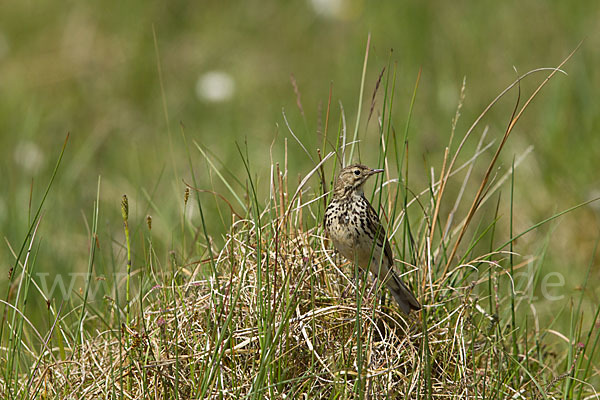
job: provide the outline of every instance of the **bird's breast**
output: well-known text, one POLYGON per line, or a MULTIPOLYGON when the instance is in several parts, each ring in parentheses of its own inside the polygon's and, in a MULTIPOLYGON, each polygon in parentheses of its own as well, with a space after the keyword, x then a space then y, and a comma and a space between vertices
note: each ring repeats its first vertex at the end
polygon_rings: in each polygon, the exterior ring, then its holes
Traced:
POLYGON ((372 254, 378 260, 380 251, 377 247, 373 248, 375 237, 373 230, 368 221, 368 201, 361 196, 357 196, 348 200, 332 201, 326 210, 325 223, 327 232, 335 248, 339 251, 341 255, 350 260, 357 260, 361 266, 368 264, 372 254))

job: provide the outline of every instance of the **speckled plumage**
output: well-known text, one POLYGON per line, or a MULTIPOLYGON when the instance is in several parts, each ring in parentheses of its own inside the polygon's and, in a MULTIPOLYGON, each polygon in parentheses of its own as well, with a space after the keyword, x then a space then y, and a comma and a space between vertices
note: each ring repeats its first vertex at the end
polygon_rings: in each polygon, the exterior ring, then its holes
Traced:
POLYGON ((329 237, 340 254, 351 261, 356 261, 361 268, 368 269, 378 278, 384 279, 384 283, 391 293, 403 312, 408 313, 412 310, 419 310, 421 306, 411 291, 400 279, 394 268, 393 255, 383 227, 375 210, 364 196, 363 186, 370 176, 384 170, 374 170, 359 164, 354 164, 342 169, 335 183, 333 197, 325 212, 325 228, 329 237))

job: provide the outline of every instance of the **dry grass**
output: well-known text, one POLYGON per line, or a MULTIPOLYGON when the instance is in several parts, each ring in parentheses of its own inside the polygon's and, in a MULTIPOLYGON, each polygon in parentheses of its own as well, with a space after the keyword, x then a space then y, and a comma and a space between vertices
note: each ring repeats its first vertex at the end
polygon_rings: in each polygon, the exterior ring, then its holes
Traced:
MULTIPOLYGON (((111 332, 104 332, 75 349, 70 361, 47 364, 35 381, 46 398, 61 397, 110 398, 123 392, 126 398, 226 398, 237 399, 250 397, 297 398, 307 395, 311 398, 419 398, 425 394, 438 398, 542 397, 560 393, 551 383, 557 372, 543 364, 554 365, 551 349, 542 349, 543 361, 519 352, 517 361, 512 358, 510 329, 501 326, 497 316, 490 316, 479 304, 473 288, 487 283, 485 279, 460 285, 452 278, 458 271, 453 270, 430 285, 428 278, 420 296, 427 310, 405 318, 395 307, 381 306, 368 283, 355 287, 350 266, 341 264, 326 246, 320 227, 304 230, 297 226, 280 226, 285 235, 278 234, 270 222, 259 229, 253 220, 238 220, 234 225, 221 252, 214 255, 215 275, 198 280, 199 272, 180 266, 178 274, 189 277, 174 286, 156 286, 145 295, 143 319, 123 328, 121 341, 111 332), (528 359, 529 377, 514 364, 528 359)), ((497 253, 498 259, 490 264, 499 265, 508 259, 507 254, 497 253)), ((463 266, 480 264, 491 256, 485 255, 463 266)), ((520 349, 527 349, 525 342, 533 338, 521 337, 520 349)), ((409 273, 406 278, 414 283, 418 274, 409 273)), ((499 299, 498 307, 505 308, 507 299, 499 299)), ((273 213, 281 210, 278 204, 273 204, 273 213)), ((494 286, 498 278, 494 273, 494 286)))

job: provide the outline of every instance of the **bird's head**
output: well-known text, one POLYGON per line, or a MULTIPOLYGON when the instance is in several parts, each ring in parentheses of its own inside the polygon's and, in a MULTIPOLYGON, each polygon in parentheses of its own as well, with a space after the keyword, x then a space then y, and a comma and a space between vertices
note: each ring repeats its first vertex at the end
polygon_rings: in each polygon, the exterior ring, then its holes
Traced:
POLYGON ((353 164, 342 169, 337 177, 334 188, 334 194, 337 196, 343 196, 355 191, 362 195, 363 192, 363 186, 370 176, 385 171, 382 169, 372 169, 364 165, 358 164, 353 164))

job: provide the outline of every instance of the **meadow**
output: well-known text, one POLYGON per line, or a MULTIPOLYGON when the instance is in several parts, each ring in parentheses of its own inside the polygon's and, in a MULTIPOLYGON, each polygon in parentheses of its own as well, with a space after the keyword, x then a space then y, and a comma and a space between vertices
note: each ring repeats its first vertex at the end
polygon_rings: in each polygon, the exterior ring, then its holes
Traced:
POLYGON ((0 201, 3 319, 0 337, 2 398, 411 398, 598 398, 598 318, 600 178, 597 173, 599 116, 594 100, 600 87, 599 8, 595 2, 377 3, 317 0, 303 3, 167 4, 142 2, 3 5, 0 20, 0 129, 2 190, 0 201), (332 250, 322 230, 323 212, 333 180, 341 165, 358 161, 387 171, 366 188, 389 233, 396 261, 425 306, 423 312, 405 317, 392 304, 378 302, 381 293, 332 250))

